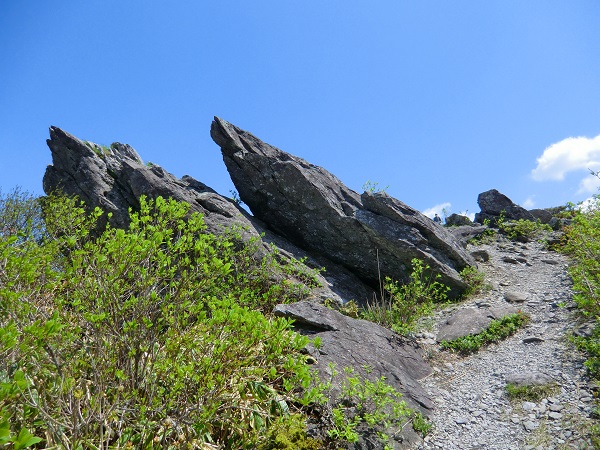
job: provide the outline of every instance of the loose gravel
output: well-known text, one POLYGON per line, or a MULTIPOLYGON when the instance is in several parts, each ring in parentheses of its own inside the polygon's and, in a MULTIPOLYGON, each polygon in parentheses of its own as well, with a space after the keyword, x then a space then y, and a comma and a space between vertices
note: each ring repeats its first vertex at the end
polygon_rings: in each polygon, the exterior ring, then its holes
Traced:
POLYGON ((434 369, 433 375, 422 381, 436 405, 432 418, 433 430, 416 449, 480 449, 484 450, 579 449, 593 448, 585 431, 594 407, 594 386, 586 376, 583 357, 565 337, 575 328, 579 321, 572 298, 571 282, 567 274, 567 259, 562 255, 546 249, 539 243, 516 243, 500 238, 493 243, 469 248, 470 251, 483 250, 489 255, 489 261, 479 263, 479 269, 484 272, 491 289, 461 304, 437 313, 430 322, 428 330, 417 335, 427 354, 434 369), (435 339, 439 325, 459 308, 507 306, 507 300, 531 317, 531 322, 507 340, 489 346, 466 358, 440 349, 435 339), (516 376, 545 377, 553 380, 556 384, 547 397, 536 401, 510 400, 506 391, 507 380, 516 376))

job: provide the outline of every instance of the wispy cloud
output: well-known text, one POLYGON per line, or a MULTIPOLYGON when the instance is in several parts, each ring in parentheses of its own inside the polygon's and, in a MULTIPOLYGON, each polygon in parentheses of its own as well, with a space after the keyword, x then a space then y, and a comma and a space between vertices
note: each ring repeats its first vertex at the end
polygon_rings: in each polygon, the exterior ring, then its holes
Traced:
POLYGON ((432 207, 427 209, 422 212, 424 215, 428 217, 433 218, 436 213, 440 215, 444 214, 442 210, 449 211, 451 207, 451 203, 450 202, 446 202, 444 203, 438 204, 432 207))
POLYGON ((529 196, 522 204, 523 207, 527 209, 532 209, 535 205, 534 196, 529 196))
POLYGON ((580 181, 579 188, 577 194, 597 193, 600 188, 600 180, 597 176, 590 175, 580 181))
MULTIPOLYGON (((600 169, 600 135, 593 138, 579 137, 570 137, 553 144, 546 148, 542 154, 537 160, 537 166, 532 170, 531 175, 533 179, 537 181, 552 180, 560 181, 564 179, 566 173, 583 170, 591 169, 596 170, 600 169)), ((586 183, 583 187, 587 188, 590 185, 586 183)))

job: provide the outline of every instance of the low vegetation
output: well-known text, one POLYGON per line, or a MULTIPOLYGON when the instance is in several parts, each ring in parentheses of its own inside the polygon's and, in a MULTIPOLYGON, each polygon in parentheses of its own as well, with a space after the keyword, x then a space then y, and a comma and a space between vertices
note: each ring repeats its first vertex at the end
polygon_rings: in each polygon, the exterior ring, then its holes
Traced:
POLYGON ((535 221, 521 219, 517 220, 506 220, 504 214, 501 215, 497 223, 499 230, 511 240, 517 240, 528 241, 540 238, 546 233, 552 231, 552 229, 549 225, 541 223, 539 220, 535 221))
POLYGON ((413 330, 419 318, 428 315, 433 311, 434 305, 446 302, 449 289, 439 281, 441 275, 433 275, 428 265, 417 259, 412 259, 412 270, 409 283, 401 284, 387 277, 381 282, 379 298, 375 298, 373 302, 367 305, 361 316, 366 319, 386 327, 400 334, 405 334, 413 330))
POLYGON ((506 386, 506 391, 510 400, 523 400, 535 402, 555 394, 559 389, 556 383, 552 383, 535 385, 519 385, 508 383, 506 386))
POLYGON ((485 282, 485 273, 478 271, 475 267, 469 266, 463 269, 460 273, 461 277, 467 286, 463 294, 463 299, 473 295, 482 293, 490 290, 491 286, 485 282))
POLYGON ((103 213, 97 209, 88 213, 78 200, 56 195, 40 200, 18 190, 0 198, 0 447, 19 449, 31 447, 72 449, 123 448, 147 448, 301 449, 336 448, 355 439, 356 428, 385 424, 392 427, 411 422, 416 431, 425 434, 430 424, 407 407, 400 394, 382 380, 371 382, 349 372, 340 399, 327 414, 328 387, 309 368, 303 351, 309 340, 293 332, 290 321, 269 315, 274 304, 304 299, 318 282, 315 273, 299 261, 281 264, 275 249, 257 260, 258 241, 244 242, 236 229, 220 237, 207 233, 202 216, 190 213, 186 204, 160 198, 154 200, 140 199, 140 211, 131 211, 129 229, 97 228, 103 213), (306 424, 310 419, 331 425, 321 438, 306 435, 306 424))
MULTIPOLYGON (((571 257, 571 263, 569 273, 573 281, 574 300, 585 320, 593 320, 595 324, 594 328, 590 335, 571 338, 577 347, 588 355, 585 364, 591 377, 600 385, 600 208, 597 204, 584 211, 569 207, 568 212, 572 222, 566 229, 566 237, 563 251, 571 257)), ((595 447, 600 449, 600 424, 598 420, 600 414, 596 414, 594 422, 588 430, 595 447)), ((600 413, 600 405, 596 408, 600 413)))
POLYGON ((521 312, 509 315, 497 320, 493 320, 485 330, 478 334, 461 337, 451 341, 442 341, 440 345, 444 349, 450 349, 458 352, 462 354, 468 354, 476 352, 482 347, 502 340, 512 335, 522 327, 529 321, 529 317, 521 312))

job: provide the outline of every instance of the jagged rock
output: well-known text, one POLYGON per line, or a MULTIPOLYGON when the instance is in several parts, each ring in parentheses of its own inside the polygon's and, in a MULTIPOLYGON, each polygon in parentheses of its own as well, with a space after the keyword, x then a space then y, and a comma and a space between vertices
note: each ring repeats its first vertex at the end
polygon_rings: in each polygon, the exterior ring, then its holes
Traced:
POLYGON ((115 143, 109 148, 81 140, 56 127, 50 127, 50 138, 47 143, 52 153, 53 165, 48 166, 42 183, 45 193, 61 190, 68 195, 76 195, 91 208, 98 206, 104 210, 113 214, 111 221, 114 226, 124 227, 128 225, 128 208, 139 208, 139 196, 144 195, 153 198, 158 196, 169 197, 189 203, 193 210, 204 214, 205 221, 210 232, 220 232, 234 224, 254 229, 245 212, 232 201, 221 196, 202 183, 188 176, 178 179, 157 165, 144 165, 136 151, 128 145, 115 143))
POLYGON ((477 202, 481 209, 481 212, 475 214, 475 221, 482 224, 487 218, 494 225, 503 212, 506 220, 519 220, 519 219, 535 221, 535 217, 528 211, 524 208, 514 203, 506 196, 495 189, 493 189, 479 194, 477 202))
POLYGON ((471 239, 476 238, 482 235, 488 228, 487 226, 477 225, 464 225, 466 226, 451 227, 447 230, 466 248, 467 244, 471 239))
POLYGON ((533 215, 534 218, 544 224, 548 224, 553 217, 553 216, 551 212, 545 209, 533 209, 528 211, 533 215))
POLYGON ((139 196, 145 195, 151 198, 160 196, 190 203, 192 211, 202 213, 209 232, 219 234, 233 226, 237 227, 246 239, 262 237, 264 245, 260 254, 269 251, 269 243, 274 243, 279 249, 281 259, 308 257, 306 264, 313 268, 328 267, 327 278, 319 277, 323 288, 314 290, 315 297, 321 300, 326 299, 339 303, 353 299, 372 298, 373 291, 343 267, 321 257, 313 258, 306 252, 284 238, 272 232, 259 220, 251 216, 231 200, 218 194, 206 185, 189 176, 178 179, 158 165, 145 165, 135 150, 128 145, 114 143, 109 148, 81 140, 56 127, 50 127, 50 138, 47 142, 52 152, 53 164, 47 167, 43 182, 44 192, 49 193, 60 190, 69 195, 77 195, 90 208, 98 207, 113 214, 111 221, 113 226, 124 227, 128 225, 129 208, 139 209, 139 196))
POLYGON ((479 334, 488 327, 493 320, 497 320, 508 315, 516 313, 519 310, 510 306, 505 307, 483 308, 462 308, 457 311, 440 326, 436 339, 438 342, 447 341, 451 341, 466 336, 479 334))
POLYGON ((552 217, 548 224, 554 231, 562 230, 563 228, 572 224, 572 220, 564 218, 552 217))
POLYGON ((273 311, 275 315, 294 319, 294 325, 300 333, 321 338, 321 345, 316 365, 319 371, 328 379, 331 375, 328 371, 332 362, 341 377, 345 367, 353 367, 356 373, 374 382, 384 376, 387 383, 402 392, 408 404, 426 414, 433 408, 433 403, 417 381, 431 374, 432 370, 422 357, 418 345, 375 323, 346 316, 335 310, 312 302, 297 302, 299 303, 277 305, 273 311))
POLYGON ((454 213, 453 213, 446 218, 446 223, 445 221, 446 226, 461 226, 472 225, 473 223, 469 217, 462 215, 454 213))
POLYGON ((284 236, 301 247, 320 254, 344 266, 371 285, 376 285, 381 275, 388 276, 398 280, 407 280, 411 270, 411 259, 416 258, 424 261, 437 273, 441 275, 441 281, 451 288, 450 296, 458 296, 466 287, 458 272, 475 262, 454 237, 442 227, 438 227, 421 213, 384 193, 364 193, 360 195, 348 188, 331 173, 261 141, 256 137, 221 119, 215 118, 211 127, 211 136, 221 149, 226 166, 241 198, 256 216, 266 223, 276 232, 284 236))

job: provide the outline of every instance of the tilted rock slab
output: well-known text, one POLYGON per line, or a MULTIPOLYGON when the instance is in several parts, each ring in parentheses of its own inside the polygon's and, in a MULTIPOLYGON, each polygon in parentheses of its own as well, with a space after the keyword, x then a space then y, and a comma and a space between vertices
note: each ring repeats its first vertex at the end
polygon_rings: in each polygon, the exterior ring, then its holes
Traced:
POLYGON ((56 127, 50 127, 50 138, 47 143, 52 153, 53 164, 48 166, 43 181, 44 191, 48 194, 59 190, 70 196, 76 195, 90 208, 98 207, 113 214, 111 221, 112 226, 124 228, 128 226, 130 209, 139 210, 139 198, 142 194, 152 199, 160 196, 190 203, 192 211, 203 214, 208 232, 220 234, 232 227, 237 227, 246 239, 255 238, 263 240, 262 255, 269 250, 269 243, 275 243, 283 260, 293 257, 299 259, 308 255, 307 264, 314 268, 328 266, 327 279, 319 277, 323 288, 314 291, 316 298, 332 300, 338 304, 354 298, 372 297, 373 291, 343 267, 322 258, 311 258, 306 252, 284 238, 272 232, 259 220, 251 216, 231 200, 220 195, 204 184, 189 176, 179 179, 156 164, 145 165, 136 151, 127 144, 114 143, 108 148, 87 141, 83 141, 56 127))
POLYGON ((517 313, 518 309, 508 305, 503 307, 483 308, 462 308, 457 311, 440 326, 436 339, 438 342, 447 341, 451 341, 466 336, 479 334, 487 328, 493 320, 499 320, 506 316, 517 313))
MULTIPOLYGON (((335 400, 339 396, 341 383, 346 374, 343 368, 354 368, 354 376, 358 375, 374 382, 385 376, 385 382, 403 394, 403 398, 410 407, 428 416, 433 408, 434 404, 418 381, 430 375, 432 370, 428 363, 423 359, 421 351, 418 345, 375 323, 346 316, 330 308, 310 302, 300 302, 293 304, 282 304, 275 307, 273 313, 278 316, 294 319, 294 327, 302 334, 308 335, 312 339, 319 337, 321 341, 321 348, 312 352, 316 360, 315 368, 319 371, 322 382, 332 379, 332 396, 335 400), (331 364, 337 373, 334 377, 331 371, 331 364)), ((408 426, 403 431, 404 443, 415 440, 416 436, 408 426)))
POLYGON ((320 254, 344 266, 371 285, 376 285, 380 277, 387 276, 405 282, 412 270, 411 259, 417 258, 426 262, 434 272, 441 275, 441 281, 451 288, 450 295, 457 296, 467 287, 458 272, 465 267, 476 263, 460 244, 448 231, 414 209, 384 193, 364 193, 360 195, 347 187, 336 177, 324 169, 263 142, 251 134, 219 118, 215 118, 211 127, 211 137, 221 148, 224 161, 241 198, 249 207, 254 215, 266 223, 272 230, 286 237, 300 247, 320 254))

